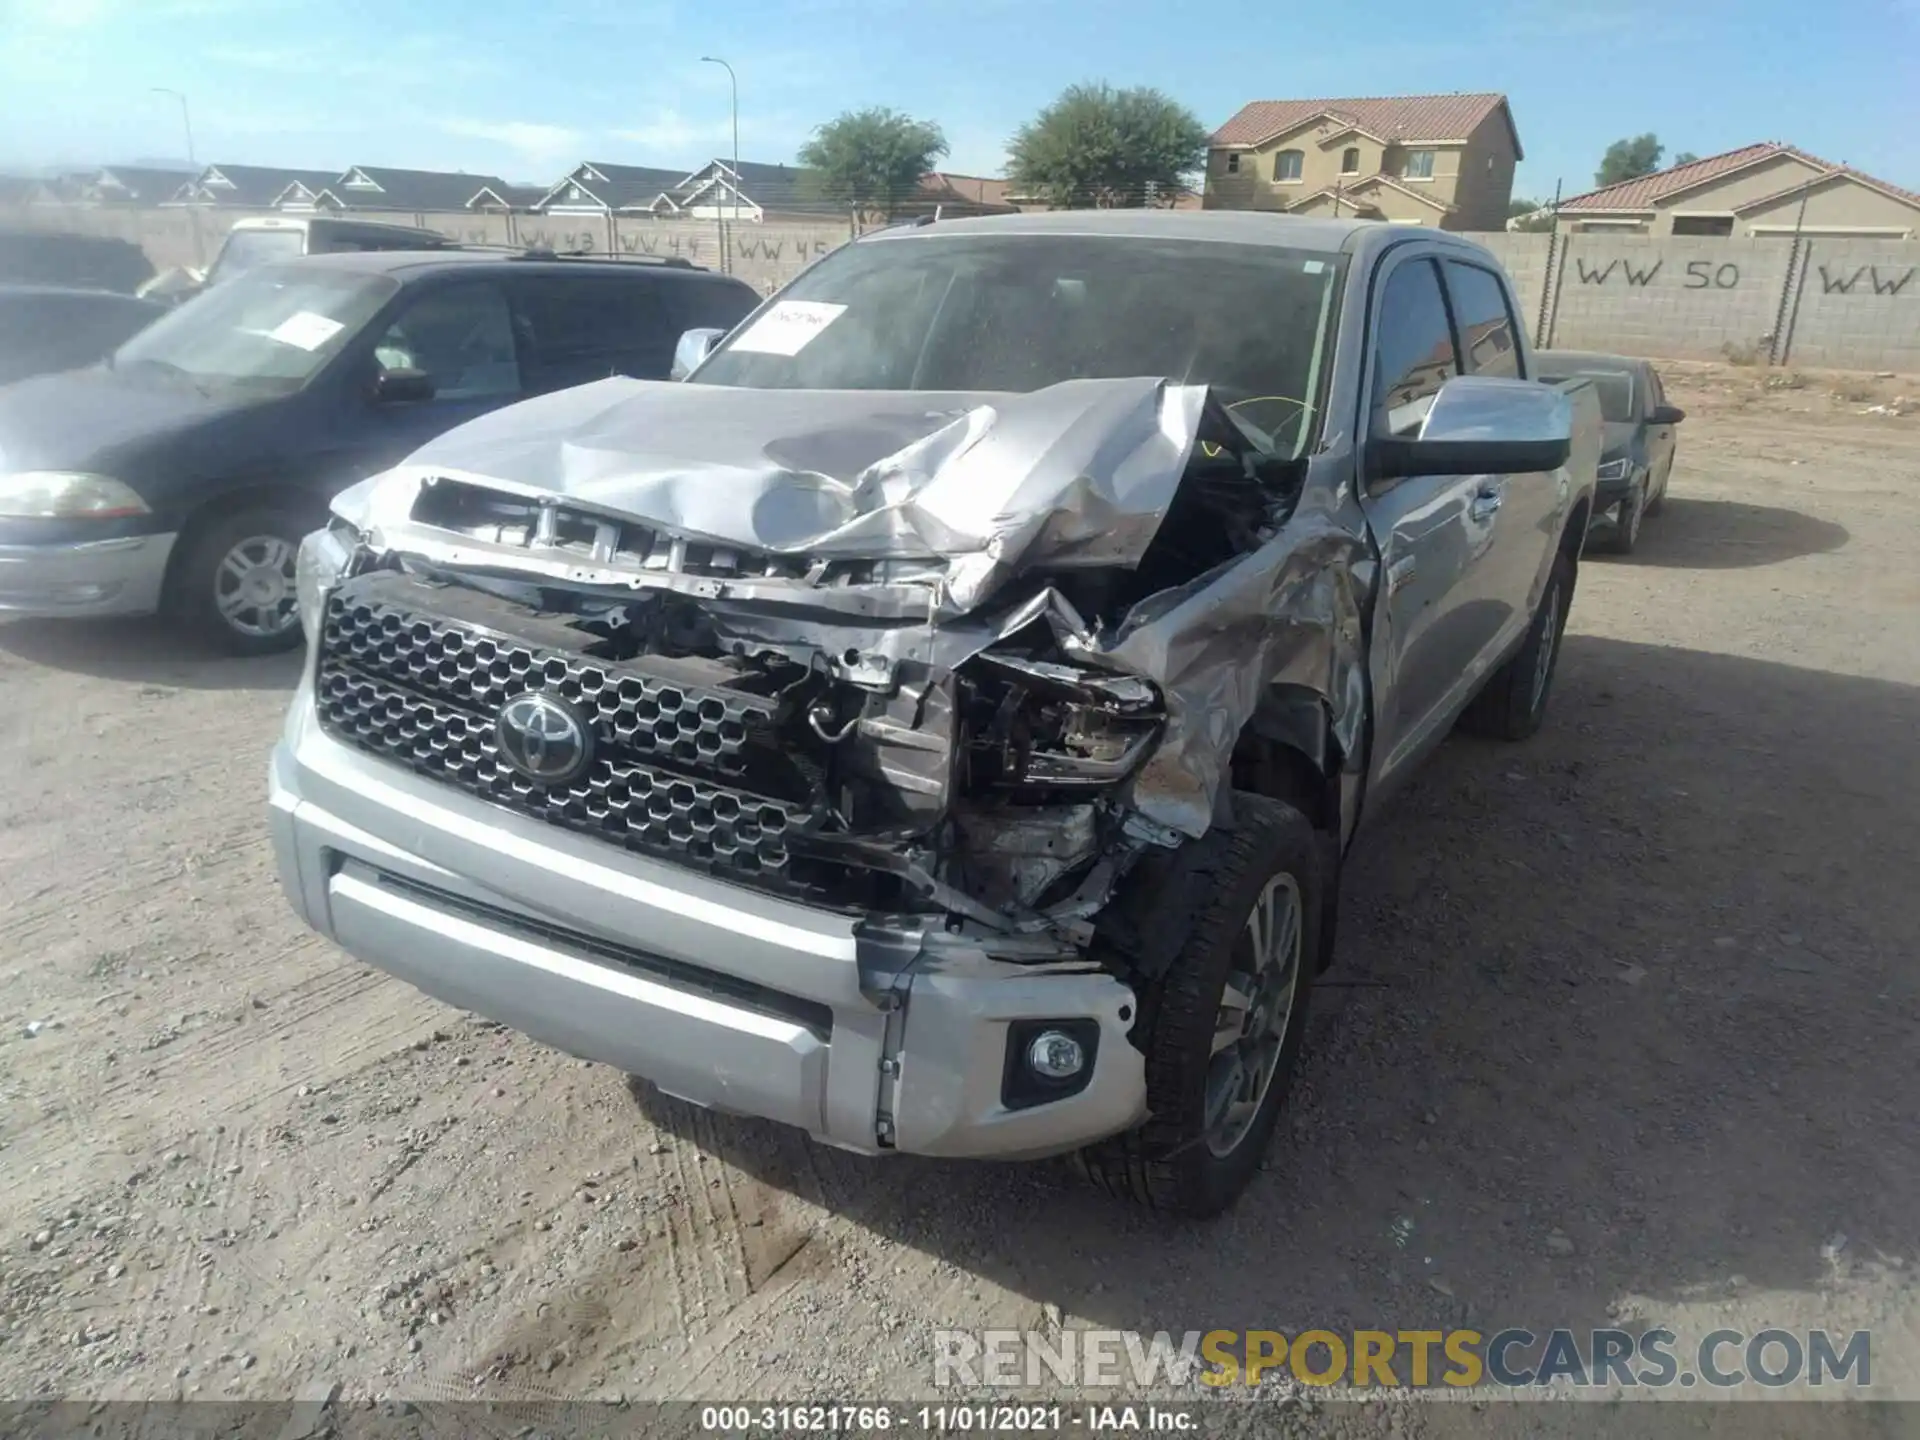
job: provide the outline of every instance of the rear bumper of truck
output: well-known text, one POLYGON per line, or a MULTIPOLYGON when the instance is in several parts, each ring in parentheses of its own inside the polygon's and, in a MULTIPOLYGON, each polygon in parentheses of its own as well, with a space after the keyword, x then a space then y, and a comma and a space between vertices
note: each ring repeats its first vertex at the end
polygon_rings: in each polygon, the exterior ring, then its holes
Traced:
POLYGON ((496 807, 344 745, 322 732, 304 684, 271 761, 270 822, 282 883, 301 917, 353 955, 450 1004, 475 1012, 569 1053, 640 1076, 693 1103, 793 1124, 826 1142, 861 1152, 1016 1158, 1062 1152, 1137 1124, 1146 1117, 1143 1058, 1128 1040, 1136 1002, 1128 987, 1070 953, 1036 954, 1032 945, 944 937, 907 958, 862 936, 854 919, 716 880, 496 807), (1062 1022, 1086 1038, 1091 1061, 1082 1087, 1040 1102, 1009 1084, 1031 1022, 1062 1022))

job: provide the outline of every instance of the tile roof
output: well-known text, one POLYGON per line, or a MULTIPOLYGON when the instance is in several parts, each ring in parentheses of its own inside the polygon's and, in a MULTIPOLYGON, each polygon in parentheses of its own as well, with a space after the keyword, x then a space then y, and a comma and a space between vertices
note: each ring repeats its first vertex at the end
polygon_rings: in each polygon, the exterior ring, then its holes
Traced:
POLYGON ((1324 195, 1350 199, 1376 187, 1387 188, 1423 203, 1443 214, 1451 213, 1455 208, 1433 194, 1405 185, 1384 174, 1374 174, 1355 180, 1348 179, 1338 185, 1326 186, 1288 206, 1289 210, 1299 209, 1324 195))
POLYGON ((337 170, 320 171, 222 163, 208 166, 193 183, 200 193, 194 197, 202 203, 251 208, 267 208, 283 192, 296 183, 317 194, 339 175, 337 170), (214 172, 231 182, 231 187, 206 187, 201 183, 214 172))
MULTIPOLYGON (((687 170, 597 162, 584 162, 564 180, 550 188, 549 196, 558 197, 568 185, 577 184, 588 194, 601 201, 611 210, 643 209, 649 206, 662 194, 676 188, 689 175, 687 170), (585 174, 589 170, 604 178, 595 179, 585 174)), ((578 201, 560 201, 564 204, 577 205, 578 201)))
POLYGON ((476 186, 474 194, 467 203, 467 208, 475 208, 477 204, 503 204, 515 210, 531 210, 552 191, 550 186, 535 184, 509 184, 500 186, 484 184, 476 186))
MULTIPOLYGON (((1782 142, 1768 140, 1600 188, 1562 201, 1559 209, 1582 211, 1647 210, 1678 193, 1780 155, 1790 157, 1823 172, 1818 178, 1842 175, 1877 187, 1911 203, 1920 204, 1920 196, 1850 167, 1832 163, 1782 142)), ((1798 190, 1806 182, 1796 181, 1764 199, 1775 199, 1798 190)))
POLYGON ((109 166, 100 171, 95 185, 100 189, 113 188, 123 191, 126 199, 147 205, 156 205, 171 198, 182 186, 196 178, 200 172, 169 167, 109 166))
POLYGON ((331 179, 325 186, 327 194, 347 210, 453 211, 463 209, 482 186, 502 189, 507 183, 495 175, 357 166, 331 179), (346 181, 356 175, 372 181, 377 190, 348 185, 346 181))
POLYGON ((920 189, 923 197, 944 201, 952 195, 977 206, 1013 208, 1007 198, 1011 189, 1010 182, 1002 178, 965 175, 949 172, 933 171, 922 178, 920 189))
POLYGON ((700 194, 712 180, 724 181, 726 172, 732 169, 739 179, 738 191, 743 203, 760 207, 763 212, 843 217, 847 208, 837 200, 824 198, 820 181, 810 171, 785 165, 742 160, 736 165, 730 160, 716 159, 685 178, 683 183, 669 190, 667 198, 678 208, 694 204, 726 204, 718 195, 707 197, 700 194))
POLYGON ((1245 105, 1212 135, 1212 144, 1219 146, 1258 144, 1322 114, 1356 126, 1383 140, 1405 142, 1464 140, 1494 109, 1506 107, 1506 96, 1496 93, 1460 93, 1417 96, 1257 101, 1245 105))

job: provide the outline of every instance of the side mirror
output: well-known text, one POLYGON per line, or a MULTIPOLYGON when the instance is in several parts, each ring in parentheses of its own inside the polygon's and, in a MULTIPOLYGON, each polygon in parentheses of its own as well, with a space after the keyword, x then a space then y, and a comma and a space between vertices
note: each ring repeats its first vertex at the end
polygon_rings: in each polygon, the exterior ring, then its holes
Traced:
POLYGON ((381 404, 405 404, 431 401, 436 393, 435 381, 427 372, 411 368, 396 368, 380 372, 374 385, 374 400, 381 404))
POLYGON ((1649 415, 1647 423, 1655 427, 1677 425, 1685 419, 1685 410, 1667 403, 1655 407, 1649 415))
POLYGON ((683 332, 676 345, 669 378, 675 381, 683 380, 704 361, 727 332, 718 328, 696 328, 683 332))
POLYGON ((1459 376, 1445 382, 1436 393, 1417 437, 1378 437, 1367 442, 1367 473, 1370 479, 1392 479, 1428 475, 1510 474, 1552 471, 1567 463, 1572 447, 1573 411, 1566 393, 1540 382, 1483 376, 1459 376))

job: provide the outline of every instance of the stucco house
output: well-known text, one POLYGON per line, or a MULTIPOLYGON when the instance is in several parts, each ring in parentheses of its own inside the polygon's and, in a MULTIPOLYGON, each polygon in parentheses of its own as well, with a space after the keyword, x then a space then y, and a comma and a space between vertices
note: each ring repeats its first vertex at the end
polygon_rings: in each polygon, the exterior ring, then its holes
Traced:
POLYGON ((1920 233, 1920 196, 1842 164, 1827 162, 1785 143, 1768 141, 1701 159, 1563 200, 1559 211, 1562 228, 1593 232, 1662 235, 1751 236, 1805 234, 1882 239, 1910 238, 1920 233))
POLYGON ((1272 210, 1307 215, 1343 215, 1460 230, 1499 230, 1507 218, 1515 167, 1523 154, 1506 96, 1495 93, 1262 101, 1248 103, 1215 133, 1210 144, 1203 195, 1203 208, 1272 210))

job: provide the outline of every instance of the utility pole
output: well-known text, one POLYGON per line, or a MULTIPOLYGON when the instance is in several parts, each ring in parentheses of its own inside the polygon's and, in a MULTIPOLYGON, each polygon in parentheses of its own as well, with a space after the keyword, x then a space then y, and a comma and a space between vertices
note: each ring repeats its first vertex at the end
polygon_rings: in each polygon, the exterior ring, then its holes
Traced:
POLYGON ((151 87, 153 92, 171 96, 177 101, 181 112, 186 143, 189 166, 197 170, 197 161, 187 96, 182 92, 164 87, 151 87))
MULTIPOLYGON (((183 92, 165 87, 150 87, 153 93, 171 96, 179 103, 186 143, 189 166, 195 173, 197 179, 198 164, 196 155, 187 96, 183 92)), ((189 214, 193 240, 194 258, 197 266, 205 266, 205 249, 198 207, 189 203, 189 214)))
MULTIPOLYGON (((730 186, 732 222, 725 234, 732 235, 731 226, 737 226, 738 216, 738 187, 740 180, 738 169, 738 106, 737 77, 731 65, 725 60, 718 57, 701 57, 702 63, 713 63, 721 66, 727 71, 730 81, 732 144, 732 178, 730 186)), ((731 274, 731 259, 727 245, 723 243, 723 260, 726 271, 731 274)))

